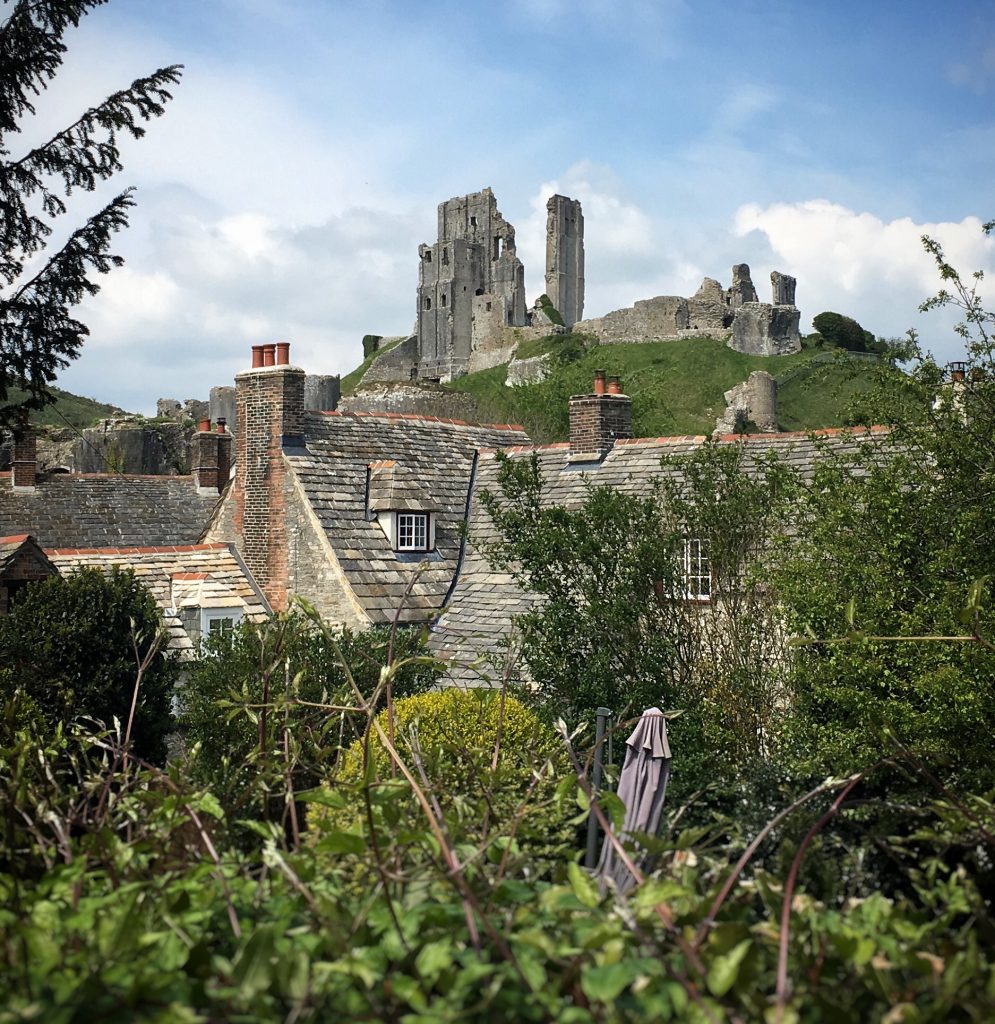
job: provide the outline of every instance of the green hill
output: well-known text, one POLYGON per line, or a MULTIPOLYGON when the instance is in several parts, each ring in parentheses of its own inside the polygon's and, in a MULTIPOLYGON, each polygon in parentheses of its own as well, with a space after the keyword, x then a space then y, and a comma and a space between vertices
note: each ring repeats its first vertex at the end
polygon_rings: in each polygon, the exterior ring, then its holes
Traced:
POLYGON ((621 377, 624 392, 633 398, 633 436, 664 436, 678 434, 710 434, 725 408, 724 392, 746 379, 751 371, 764 369, 779 379, 779 422, 782 429, 793 430, 846 425, 853 421, 853 405, 871 386, 875 361, 850 359, 840 349, 830 353, 807 348, 792 356, 768 357, 748 356, 730 349, 721 341, 698 339, 639 344, 600 345, 571 334, 520 345, 520 357, 550 352, 554 363, 549 379, 533 385, 508 387, 505 383, 508 368, 504 365, 459 378, 444 387, 470 393, 476 401, 476 417, 483 422, 519 422, 537 442, 565 440, 568 434, 568 397, 591 390, 595 368, 621 377))
MULTIPOLYGON (((73 394, 57 388, 50 388, 56 398, 56 402, 40 411, 33 411, 30 416, 30 422, 36 425, 72 426, 82 428, 91 426, 99 420, 127 415, 124 411, 117 407, 73 394)), ((25 393, 14 390, 9 394, 13 403, 26 397, 25 393)))

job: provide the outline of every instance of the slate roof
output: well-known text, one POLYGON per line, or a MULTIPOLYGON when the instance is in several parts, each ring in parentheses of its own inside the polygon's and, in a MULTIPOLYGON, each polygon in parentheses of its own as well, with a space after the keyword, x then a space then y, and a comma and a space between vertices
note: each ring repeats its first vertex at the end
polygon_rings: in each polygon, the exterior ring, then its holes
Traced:
POLYGON ((400 610, 400 621, 428 621, 440 611, 454 578, 461 547, 460 528, 465 516, 468 492, 477 449, 528 443, 522 428, 510 425, 482 425, 429 416, 337 412, 305 414, 305 447, 285 449, 285 453, 336 555, 355 596, 373 623, 389 623, 400 610), (435 518, 435 550, 426 554, 397 554, 382 527, 370 518, 369 512, 398 510, 429 511, 435 518))
MULTIPOLYGON (((482 679, 499 679, 500 670, 490 663, 500 663, 508 647, 514 618, 526 611, 533 600, 520 588, 509 573, 493 571, 478 549, 481 543, 495 539, 495 530, 477 498, 483 489, 500 495, 495 452, 481 453, 475 480, 469 523, 469 539, 460 573, 446 610, 432 628, 428 644, 436 655, 450 662, 449 678, 460 685, 480 685, 482 679)), ((651 479, 672 471, 661 467, 661 457, 689 455, 707 441, 701 435, 619 440, 601 462, 573 462, 568 443, 537 447, 516 446, 505 451, 514 457, 526 457, 536 452, 544 483, 543 496, 548 503, 576 507, 583 502, 587 485, 609 486, 628 493, 646 493, 651 479)), ((836 454, 855 452, 868 441, 880 443, 888 433, 886 428, 847 430, 831 429, 813 432, 722 436, 718 443, 743 443, 747 472, 753 459, 774 451, 805 480, 810 482, 815 462, 829 452, 836 454)))
POLYGON ((250 621, 261 621, 271 610, 232 545, 216 543, 201 545, 88 549, 50 549, 45 553, 64 576, 85 565, 106 569, 115 566, 132 569, 139 580, 149 588, 163 613, 169 635, 168 648, 179 653, 181 660, 191 661, 196 651, 194 638, 184 629, 184 611, 217 608, 237 608, 250 621))
POLYGON ((186 545, 198 542, 218 499, 218 495, 199 496, 192 476, 145 476, 114 474, 55 474, 39 479, 33 491, 13 491, 10 482, 10 473, 0 474, 0 534, 31 533, 43 547, 81 547, 186 545))

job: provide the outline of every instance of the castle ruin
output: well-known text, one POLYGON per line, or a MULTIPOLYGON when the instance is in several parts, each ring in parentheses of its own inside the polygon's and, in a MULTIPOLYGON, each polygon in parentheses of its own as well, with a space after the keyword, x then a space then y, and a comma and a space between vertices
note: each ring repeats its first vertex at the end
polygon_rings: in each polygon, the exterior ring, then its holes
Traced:
MULTIPOLYGON (((516 252, 514 227, 501 215, 491 188, 484 190, 448 200, 438 206, 438 242, 420 245, 413 377, 424 380, 449 380, 466 372, 473 354, 492 348, 497 350, 514 343, 505 329, 530 327, 533 314, 526 309, 524 267, 516 252)), ((556 195, 548 201, 546 292, 568 327, 583 315, 583 218, 579 201, 556 195)))
POLYGON ((546 294, 568 330, 583 317, 584 295, 584 223, 580 201, 556 194, 547 201, 546 282, 546 294))

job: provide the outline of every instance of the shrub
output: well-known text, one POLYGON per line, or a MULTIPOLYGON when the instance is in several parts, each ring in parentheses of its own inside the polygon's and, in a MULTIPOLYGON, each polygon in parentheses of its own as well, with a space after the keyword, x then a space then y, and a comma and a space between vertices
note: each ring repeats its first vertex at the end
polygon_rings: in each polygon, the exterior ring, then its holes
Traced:
MULTIPOLYGON (((452 834, 464 842, 479 844, 513 832, 520 846, 539 858, 560 855, 575 847, 574 830, 563 813, 553 809, 556 785, 567 769, 566 753, 557 734, 518 700, 500 691, 452 688, 398 700, 394 705, 394 746, 417 778, 419 760, 452 834)), ((365 832, 368 827, 365 782, 372 777, 402 793, 400 800, 378 800, 369 807, 377 827, 391 831, 420 812, 414 795, 391 776, 391 758, 374 729, 369 730, 368 746, 359 739, 345 752, 330 788, 357 798, 340 807, 315 809, 313 817, 333 829, 365 832)), ((391 734, 387 711, 383 711, 376 720, 387 735, 391 734)))
POLYGON ((862 328, 860 324, 851 318, 828 310, 813 317, 813 325, 825 343, 852 351, 868 351, 868 339, 873 344, 874 336, 862 328))
MULTIPOLYGON (((114 568, 109 572, 87 567, 67 577, 55 576, 31 586, 6 618, 0 619, 0 685, 6 698, 19 689, 33 700, 51 727, 85 715, 110 726, 115 717, 125 726, 130 710, 139 665, 161 642, 162 619, 154 598, 131 571, 114 568)), ((158 764, 166 758, 166 737, 173 726, 170 702, 178 670, 175 657, 160 649, 152 657, 142 677, 131 735, 135 754, 158 764)))
MULTIPOLYGON (((353 722, 363 717, 329 710, 327 705, 356 705, 346 671, 366 698, 372 697, 380 680, 381 667, 387 663, 391 631, 381 628, 354 633, 347 629, 329 634, 307 616, 295 612, 257 624, 245 623, 230 636, 213 636, 202 645, 201 657, 181 691, 179 720, 187 745, 198 750, 190 769, 194 778, 213 786, 230 820, 265 817, 273 810, 269 797, 275 778, 282 780, 289 768, 295 791, 312 787, 324 778, 340 747, 355 738, 353 722)), ((393 677, 393 692, 399 696, 421 692, 435 683, 439 672, 433 664, 416 659, 425 657, 423 638, 417 631, 399 630, 395 635, 393 653, 398 666, 393 677)))

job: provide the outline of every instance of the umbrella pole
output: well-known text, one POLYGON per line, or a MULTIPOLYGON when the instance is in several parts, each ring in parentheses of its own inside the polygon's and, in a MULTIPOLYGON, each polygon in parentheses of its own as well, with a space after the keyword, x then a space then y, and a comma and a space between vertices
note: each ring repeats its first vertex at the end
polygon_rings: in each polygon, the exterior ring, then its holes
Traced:
MULTIPOLYGON (((603 707, 599 707, 596 712, 596 727, 595 746, 593 764, 592 796, 595 800, 600 793, 603 771, 603 753, 606 724, 611 715, 610 709, 603 707)), ((587 843, 585 859, 585 867, 592 871, 597 866, 597 819, 592 806, 589 816, 587 828, 587 843)))

